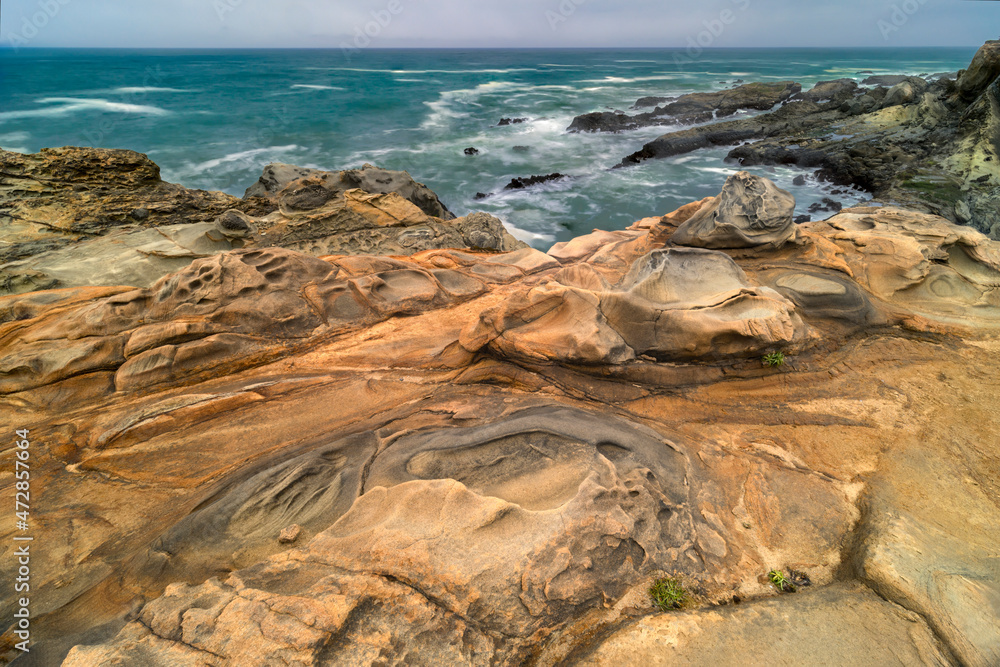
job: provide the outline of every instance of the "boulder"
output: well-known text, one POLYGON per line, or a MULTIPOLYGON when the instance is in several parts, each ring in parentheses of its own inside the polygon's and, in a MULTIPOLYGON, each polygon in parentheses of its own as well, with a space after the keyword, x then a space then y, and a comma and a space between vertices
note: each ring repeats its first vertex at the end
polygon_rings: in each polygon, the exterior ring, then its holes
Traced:
POLYGON ((677 229, 671 240, 678 245, 705 248, 746 248, 766 245, 778 249, 795 236, 794 210, 796 201, 791 194, 779 188, 770 180, 744 172, 739 172, 728 179, 720 195, 677 229))
POLYGON ((1000 40, 993 40, 985 43, 976 54, 968 68, 961 73, 956 84, 958 94, 964 101, 971 102, 977 99, 1000 74, 1000 40))
POLYGON ((929 85, 924 79, 916 77, 909 77, 890 88, 881 104, 882 109, 894 106, 909 104, 922 99, 923 94, 928 90, 929 85))
POLYGON ((329 172, 276 163, 265 166, 261 179, 247 190, 244 199, 259 197, 278 199, 289 190, 304 189, 299 183, 309 183, 317 206, 351 189, 360 189, 373 194, 398 194, 417 206, 428 215, 446 220, 455 219, 453 215, 430 189, 414 180, 407 171, 389 171, 366 163, 361 169, 346 170, 341 172, 329 172))

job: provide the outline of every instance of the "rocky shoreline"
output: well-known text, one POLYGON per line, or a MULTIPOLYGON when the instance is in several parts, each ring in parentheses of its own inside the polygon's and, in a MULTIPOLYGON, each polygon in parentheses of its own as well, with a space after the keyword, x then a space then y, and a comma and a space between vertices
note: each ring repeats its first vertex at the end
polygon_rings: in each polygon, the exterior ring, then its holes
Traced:
MULTIPOLYGON (((623 159, 618 167, 634 166, 646 160, 669 158, 707 147, 734 146, 727 158, 741 165, 792 165, 813 171, 817 179, 844 186, 854 186, 871 193, 876 201, 933 213, 1000 239, 1000 178, 995 161, 1000 160, 1000 41, 984 44, 967 69, 957 73, 915 77, 868 77, 861 86, 851 79, 821 82, 806 92, 794 81, 769 84, 751 83, 715 93, 691 93, 645 114, 595 113, 578 116, 567 130, 571 132, 619 132, 650 126, 679 126, 713 122, 666 133, 623 159), (725 120, 740 111, 769 112, 735 120, 725 120)), ((645 107, 651 97, 635 103, 645 107)))
MULTIPOLYGON (((378 665, 865 664, 992 665, 1000 663, 1000 467, 1000 242, 982 233, 984 208, 996 178, 997 85, 992 42, 956 80, 898 81, 881 93, 837 81, 803 92, 790 82, 668 102, 651 114, 704 122, 706 110, 757 108, 761 115, 689 128, 657 139, 648 154, 755 131, 735 148, 749 165, 794 158, 833 175, 840 156, 880 185, 879 202, 835 211, 827 220, 794 221, 794 197, 765 178, 741 171, 720 183, 720 194, 616 231, 597 231, 541 252, 513 239, 496 218, 480 213, 458 217, 411 175, 373 167, 335 173, 271 164, 241 198, 164 183, 149 158, 130 151, 64 148, 28 155, 0 151, 0 415, 7 431, 30 428, 33 534, 32 653, 18 657, 14 627, 1 627, 0 660, 29 665, 378 665), (888 202, 926 173, 925 155, 938 156, 963 195, 945 206, 938 191, 918 188, 907 206, 888 202), (676 604, 655 608, 649 589, 668 580, 683 591, 676 604), (955 225, 965 201, 971 224, 955 225), (863 136, 882 162, 860 150, 863 136), (822 141, 833 129, 854 135, 822 141)), ((2 597, 0 618, 11 619, 15 603, 2 597)), ((0 486, 13 488, 12 466, 5 466, 0 486)), ((0 532, 8 545, 16 527, 4 522, 0 532)))

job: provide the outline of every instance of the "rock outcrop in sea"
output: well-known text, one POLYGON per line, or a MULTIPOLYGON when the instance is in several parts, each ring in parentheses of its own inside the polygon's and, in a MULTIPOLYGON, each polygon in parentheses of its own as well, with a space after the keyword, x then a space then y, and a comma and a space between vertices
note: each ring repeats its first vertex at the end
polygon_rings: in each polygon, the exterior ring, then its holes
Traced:
POLYGON ((476 214, 451 220, 433 195, 402 175, 376 177, 374 168, 336 174, 272 165, 244 200, 162 184, 148 159, 129 152, 63 149, 34 156, 3 155, 4 174, 6 225, 21 230, 14 256, 59 285, 0 296, 0 401, 5 429, 30 428, 32 442, 34 661, 63 665, 603 664, 718 661, 737 654, 768 663, 995 664, 1000 658, 1000 572, 997 568, 998 421, 1000 242, 935 215, 886 206, 852 207, 824 221, 792 225, 790 196, 762 178, 738 173, 714 197, 618 231, 598 231, 543 252, 510 241, 497 221, 476 214), (109 260, 109 241, 149 233, 188 251, 196 234, 217 245, 171 255, 131 245, 131 274, 109 260), (646 589, 663 575, 677 578, 690 594, 686 609, 665 614, 653 608, 646 589), (86 271, 55 273, 52 255, 105 257, 86 271), (781 594, 768 578, 774 570, 812 586, 781 594), (142 221, 123 212, 148 209, 142 221))
POLYGON ((619 168, 633 166, 647 160, 668 158, 711 147, 733 147, 728 157, 732 162, 745 167, 764 165, 796 166, 814 173, 819 180, 842 186, 854 186, 872 194, 876 201, 938 215, 961 224, 968 224, 996 239, 1000 235, 1000 40, 985 43, 967 69, 958 73, 920 77, 870 77, 860 85, 848 79, 821 82, 808 91, 790 82, 765 84, 753 83, 714 93, 692 93, 644 114, 591 113, 577 117, 568 130, 616 132, 657 125, 672 126, 671 130, 620 161, 619 168), (728 121, 737 111, 748 112, 765 110, 769 111, 728 121))

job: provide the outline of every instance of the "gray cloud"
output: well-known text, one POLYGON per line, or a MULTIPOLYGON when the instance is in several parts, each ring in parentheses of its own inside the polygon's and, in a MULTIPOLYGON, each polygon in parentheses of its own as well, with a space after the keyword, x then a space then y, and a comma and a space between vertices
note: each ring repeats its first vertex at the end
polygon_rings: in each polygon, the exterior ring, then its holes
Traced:
POLYGON ((337 47, 367 30, 376 47, 681 47, 707 30, 713 30, 712 47, 783 46, 884 46, 975 45, 997 36, 996 26, 1000 25, 1000 3, 957 0, 853 0, 832 4, 806 0, 712 0, 696 3, 671 0, 328 0, 131 0, 5 0, 0 7, 0 37, 5 44, 31 23, 43 24, 29 42, 33 46, 102 47, 257 47, 337 47))

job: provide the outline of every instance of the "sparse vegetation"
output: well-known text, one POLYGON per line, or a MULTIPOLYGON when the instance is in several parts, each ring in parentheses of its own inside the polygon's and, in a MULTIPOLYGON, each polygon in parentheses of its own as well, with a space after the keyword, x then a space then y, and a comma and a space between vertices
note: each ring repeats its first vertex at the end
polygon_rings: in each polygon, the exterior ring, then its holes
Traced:
POLYGON ((658 580, 651 586, 648 592, 655 606, 664 612, 682 608, 688 600, 688 594, 679 581, 671 577, 667 577, 658 580))
POLYGON ((937 182, 913 180, 905 180, 900 185, 901 188, 918 192, 934 201, 938 201, 950 203, 956 202, 962 198, 963 194, 960 186, 950 182, 937 182))
POLYGON ((772 584, 782 592, 796 592, 797 588, 792 582, 782 571, 777 570, 773 570, 768 573, 768 578, 772 584))
POLYGON ((765 355, 762 360, 765 366, 772 368, 777 368, 783 366, 786 360, 783 352, 778 351, 765 355))

